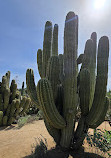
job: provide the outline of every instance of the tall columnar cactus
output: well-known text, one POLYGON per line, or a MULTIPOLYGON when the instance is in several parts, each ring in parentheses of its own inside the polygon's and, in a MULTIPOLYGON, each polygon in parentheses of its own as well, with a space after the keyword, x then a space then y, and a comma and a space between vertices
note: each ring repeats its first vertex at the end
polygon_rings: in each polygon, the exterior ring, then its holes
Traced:
POLYGON ((43 111, 45 125, 50 134, 54 139, 57 144, 64 148, 71 148, 76 149, 81 146, 86 135, 89 127, 94 128, 98 127, 104 120, 105 115, 108 107, 109 101, 106 94, 108 71, 109 44, 108 37, 104 36, 100 38, 97 51, 97 37, 96 32, 92 33, 91 37, 86 43, 84 53, 78 57, 78 16, 73 13, 74 12, 69 12, 66 17, 65 23, 64 34, 64 53, 58 55, 58 26, 54 27, 53 38, 52 37, 52 22, 46 22, 45 29, 43 47, 43 52, 39 49, 37 53, 37 60, 38 68, 41 78, 38 83, 36 88, 34 80, 34 74, 32 69, 28 69, 26 73, 26 79, 27 89, 33 102, 43 111), (75 121, 76 111, 78 104, 81 109, 81 117, 78 124, 77 128, 75 130, 75 121), (79 73, 78 70, 78 64, 82 64, 79 73), (97 53, 97 62, 96 60, 96 52, 97 53), (96 62, 98 63, 96 67, 96 62))
POLYGON ((25 95, 24 82, 22 82, 22 86, 21 93, 22 96, 25 95))
POLYGON ((12 80, 10 87, 9 88, 10 77, 10 73, 9 71, 5 74, 6 75, 2 77, 2 82, 0 82, 0 126, 2 126, 11 125, 16 118, 19 114, 23 114, 27 109, 30 103, 30 99, 26 97, 21 97, 21 95, 19 91, 17 89, 17 83, 16 85, 15 80, 12 80))

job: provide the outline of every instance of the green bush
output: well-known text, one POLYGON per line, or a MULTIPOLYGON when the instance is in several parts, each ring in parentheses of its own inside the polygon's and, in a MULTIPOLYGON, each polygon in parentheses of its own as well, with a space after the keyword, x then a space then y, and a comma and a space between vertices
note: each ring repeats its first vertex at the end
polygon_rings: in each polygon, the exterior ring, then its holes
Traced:
POLYGON ((86 137, 87 143, 88 143, 90 147, 94 147, 93 146, 97 148, 104 153, 106 153, 110 156, 109 157, 111 156, 110 150, 111 152, 111 131, 103 130, 105 131, 99 130, 101 129, 96 129, 94 133, 94 135, 91 135, 89 132, 86 137))
POLYGON ((44 140, 39 138, 37 138, 36 141, 36 145, 33 145, 32 149, 33 148, 35 149, 33 150, 32 151, 32 155, 31 153, 30 158, 44 158, 46 154, 48 145, 47 146, 47 141, 44 137, 44 140))
POLYGON ((108 93, 107 91, 107 96, 109 97, 109 101, 110 101, 109 107, 107 111, 105 119, 109 121, 111 121, 111 91, 110 89, 108 93))

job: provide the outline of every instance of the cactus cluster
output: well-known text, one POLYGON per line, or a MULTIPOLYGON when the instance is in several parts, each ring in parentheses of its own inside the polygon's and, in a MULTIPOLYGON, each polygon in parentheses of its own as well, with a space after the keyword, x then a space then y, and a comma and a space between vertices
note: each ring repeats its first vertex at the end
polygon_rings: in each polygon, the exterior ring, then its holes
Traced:
POLYGON ((16 85, 15 80, 12 80, 11 84, 9 87, 10 77, 10 71, 9 71, 5 74, 6 75, 2 77, 2 82, 0 82, 0 126, 2 126, 11 125, 14 121, 18 115, 20 115, 24 114, 24 113, 27 109, 30 103, 30 99, 26 97, 22 97, 20 93, 17 89, 17 83, 16 85))
POLYGON ((36 87, 34 80, 34 74, 32 69, 28 69, 26 73, 26 79, 27 89, 33 102, 37 105, 38 108, 42 110, 46 127, 51 136, 53 137, 57 145, 59 145, 64 148, 69 149, 69 148, 76 149, 81 146, 89 128, 97 128, 104 120, 109 103, 106 93, 108 72, 109 43, 108 37, 104 36, 100 38, 99 43, 97 48, 97 36, 95 32, 92 33, 90 39, 87 40, 85 47, 84 54, 81 54, 78 58, 78 16, 73 12, 69 12, 66 17, 65 23, 64 34, 64 54, 58 54, 58 24, 54 25, 54 30, 51 22, 47 21, 45 26, 43 48, 43 52, 40 48, 37 53, 37 61, 39 73, 41 77, 36 87), (81 117, 78 123, 77 129, 75 126, 75 118, 78 105, 81 109, 81 117), (78 73, 78 64, 81 64, 81 68, 78 73))

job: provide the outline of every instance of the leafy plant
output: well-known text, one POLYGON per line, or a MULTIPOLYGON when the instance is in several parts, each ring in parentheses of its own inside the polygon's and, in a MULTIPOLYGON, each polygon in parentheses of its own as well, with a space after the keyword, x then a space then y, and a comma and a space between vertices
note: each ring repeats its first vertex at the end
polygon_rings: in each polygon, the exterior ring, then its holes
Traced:
POLYGON ((109 100, 110 102, 109 107, 106 114, 106 118, 105 116, 106 120, 107 120, 111 122, 111 91, 110 89, 107 93, 108 98, 109 96, 109 100))
POLYGON ((101 129, 96 129, 94 133, 94 135, 92 135, 89 133, 87 133, 86 139, 88 144, 89 144, 90 147, 94 147, 93 146, 97 148, 104 153, 106 153, 110 156, 111 156, 111 152, 110 154, 111 148, 111 131, 103 130, 105 131, 99 130, 101 129))

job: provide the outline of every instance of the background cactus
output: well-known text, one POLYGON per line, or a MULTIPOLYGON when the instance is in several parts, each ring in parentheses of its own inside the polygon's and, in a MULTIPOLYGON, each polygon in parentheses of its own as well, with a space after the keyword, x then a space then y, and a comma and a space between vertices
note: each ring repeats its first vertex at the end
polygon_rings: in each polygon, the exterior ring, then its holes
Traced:
POLYGON ((110 101, 110 105, 109 105, 105 119, 109 121, 110 123, 111 121, 111 91, 110 89, 107 93, 107 97, 108 96, 110 101))
POLYGON ((22 97, 20 93, 17 89, 17 83, 16 85, 15 80, 12 80, 10 87, 9 88, 10 77, 10 73, 9 71, 5 74, 6 75, 2 77, 2 82, 0 82, 0 126, 2 126, 11 125, 18 115, 23 114, 27 109, 30 103, 30 98, 24 97, 26 96, 22 97))
POLYGON ((25 95, 24 82, 22 82, 22 86, 21 93, 22 96, 25 95))
POLYGON ((92 33, 91 37, 86 43, 84 53, 78 57, 78 17, 74 12, 69 12, 66 17, 65 23, 64 34, 64 53, 58 55, 58 28, 57 24, 55 25, 52 38, 52 23, 48 21, 45 26, 44 38, 43 47, 43 52, 39 49, 37 53, 37 60, 38 68, 41 78, 38 83, 36 88, 34 80, 34 74, 32 69, 28 69, 26 73, 26 79, 27 89, 33 102, 43 111, 44 119, 45 124, 47 129, 50 134, 54 139, 57 144, 64 148, 70 149, 68 148, 76 149, 81 146, 86 135, 89 127, 94 128, 98 127, 104 120, 105 115, 108 107, 109 101, 106 94, 108 71, 109 44, 108 37, 104 36, 99 40, 98 51, 97 50, 97 37, 96 32, 92 33), (77 108, 78 104, 81 109, 81 117, 78 124, 77 128, 75 130, 75 120, 77 108), (79 73, 78 70, 78 64, 82 64, 79 73), (96 64, 96 52, 97 54, 97 67, 96 64), (97 68, 97 73, 95 72, 97 68))

